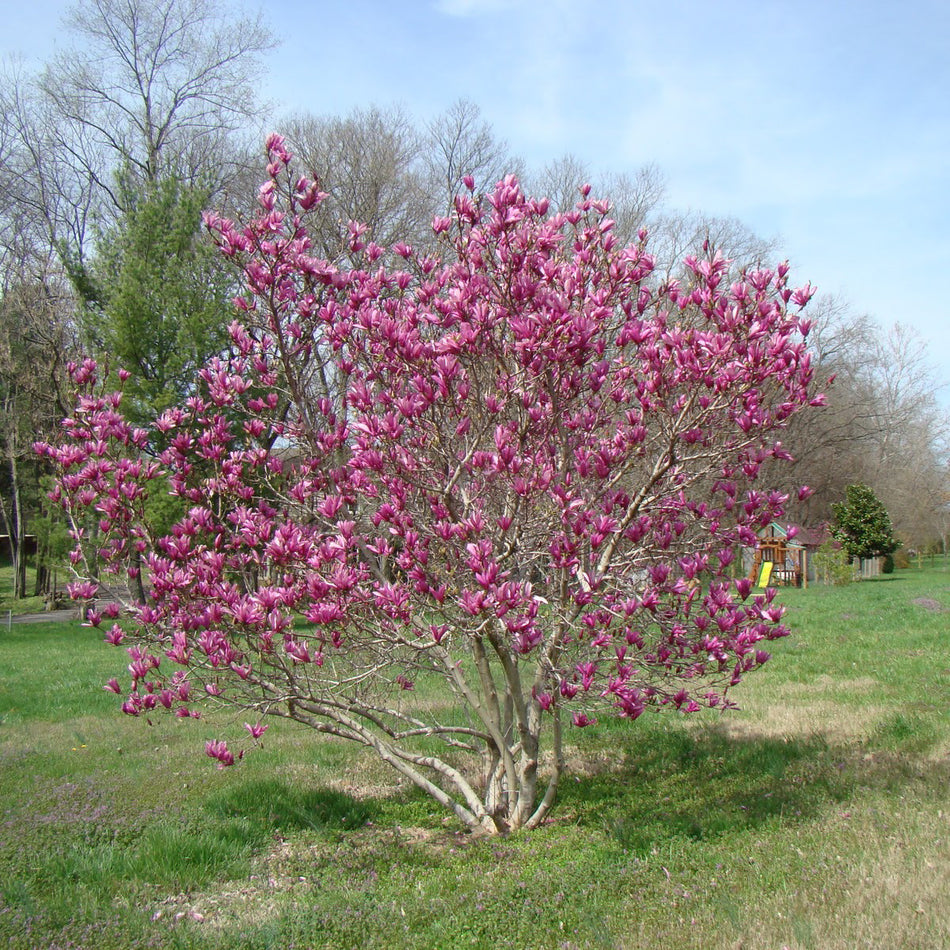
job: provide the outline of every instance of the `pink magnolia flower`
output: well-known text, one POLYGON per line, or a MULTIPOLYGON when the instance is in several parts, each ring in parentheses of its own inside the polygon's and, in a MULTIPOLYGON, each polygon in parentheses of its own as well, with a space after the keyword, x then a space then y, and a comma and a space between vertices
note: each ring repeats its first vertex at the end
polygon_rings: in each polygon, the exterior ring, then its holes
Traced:
POLYGON ((215 740, 206 742, 205 751, 208 756, 217 760, 219 768, 224 768, 235 764, 235 758, 232 752, 229 751, 227 744, 224 740, 215 740))

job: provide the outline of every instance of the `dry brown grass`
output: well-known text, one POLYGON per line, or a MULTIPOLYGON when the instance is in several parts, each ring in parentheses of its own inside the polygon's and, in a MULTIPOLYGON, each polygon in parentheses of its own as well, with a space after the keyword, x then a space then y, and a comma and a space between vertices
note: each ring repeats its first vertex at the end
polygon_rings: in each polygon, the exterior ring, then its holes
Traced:
POLYGON ((753 927, 744 927, 737 945, 747 950, 773 950, 782 946, 792 950, 880 950, 887 947, 902 950, 937 950, 950 946, 950 852, 944 811, 925 807, 915 811, 913 820, 880 815, 873 809, 847 809, 823 831, 831 845, 803 887, 797 880, 790 892, 762 908, 753 927), (789 927, 796 936, 789 941, 789 927))
POLYGON ((750 688, 742 697, 740 713, 722 716, 722 728, 736 736, 755 734, 775 738, 793 738, 821 734, 830 742, 852 742, 866 739, 890 710, 886 704, 863 701, 858 711, 852 703, 842 702, 842 695, 866 696, 880 690, 880 683, 871 676, 837 680, 826 674, 809 683, 785 683, 771 689, 768 693, 750 688))

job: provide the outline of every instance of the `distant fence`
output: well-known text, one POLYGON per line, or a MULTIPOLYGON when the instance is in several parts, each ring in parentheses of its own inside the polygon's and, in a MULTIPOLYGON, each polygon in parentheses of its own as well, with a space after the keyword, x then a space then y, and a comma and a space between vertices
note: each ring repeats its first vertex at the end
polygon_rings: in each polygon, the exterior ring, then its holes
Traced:
POLYGON ((882 572, 882 559, 878 557, 876 558, 855 558, 853 562, 853 567, 855 576, 863 579, 868 579, 880 576, 882 572))

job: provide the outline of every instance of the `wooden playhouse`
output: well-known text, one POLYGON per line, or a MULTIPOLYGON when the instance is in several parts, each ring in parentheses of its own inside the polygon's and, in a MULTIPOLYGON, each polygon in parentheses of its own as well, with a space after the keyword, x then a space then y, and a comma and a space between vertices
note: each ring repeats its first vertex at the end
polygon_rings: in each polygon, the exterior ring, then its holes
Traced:
POLYGON ((801 535, 806 533, 800 528, 793 538, 789 537, 788 528, 777 522, 773 522, 759 532, 759 539, 756 547, 751 553, 751 565, 747 576, 757 586, 785 586, 808 587, 808 545, 801 535))

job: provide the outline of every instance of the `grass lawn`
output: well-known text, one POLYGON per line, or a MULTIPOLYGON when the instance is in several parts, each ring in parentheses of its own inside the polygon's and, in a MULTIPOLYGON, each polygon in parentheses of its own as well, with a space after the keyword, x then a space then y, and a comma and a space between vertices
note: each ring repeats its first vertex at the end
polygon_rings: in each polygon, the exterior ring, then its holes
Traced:
MULTIPOLYGON (((32 595, 36 582, 35 569, 31 566, 27 566, 27 590, 31 596, 20 598, 14 598, 14 576, 11 561, 7 560, 0 560, 0 629, 5 629, 9 612, 15 615, 45 611, 45 597, 32 595)), ((62 570, 60 573, 63 584, 68 579, 62 570)))
POLYGON ((840 588, 783 591, 794 636, 774 645, 774 659, 735 692, 742 709, 729 715, 645 716, 635 724, 607 721, 572 735, 572 769, 549 825, 501 841, 474 837, 363 752, 283 723, 270 726, 264 748, 233 769, 220 771, 200 752, 215 723, 157 720, 151 729, 116 712, 117 699, 100 685, 123 667, 122 654, 79 625, 47 624, 0 629, 0 944, 15 948, 346 948, 350 947, 681 948, 765 949, 950 948, 950 575, 937 567, 840 588))

